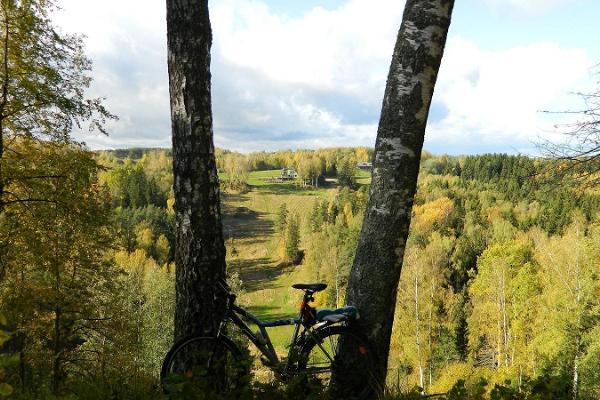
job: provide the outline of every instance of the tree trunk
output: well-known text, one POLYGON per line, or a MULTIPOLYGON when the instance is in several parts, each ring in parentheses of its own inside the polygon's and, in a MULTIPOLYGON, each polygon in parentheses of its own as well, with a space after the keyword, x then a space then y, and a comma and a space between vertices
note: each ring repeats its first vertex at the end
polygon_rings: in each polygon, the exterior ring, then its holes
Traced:
POLYGON ((24 392, 27 388, 26 375, 26 357, 25 346, 26 342, 25 335, 22 331, 16 331, 19 333, 17 334, 19 349, 19 374, 21 386, 21 390, 24 392))
POLYGON ((510 365, 510 336, 508 319, 506 307, 506 299, 505 288, 506 284, 505 279, 505 272, 503 269, 502 273, 501 296, 502 321, 503 337, 503 347, 505 366, 507 369, 510 365))
POLYGON ((581 301, 581 293, 580 268, 580 232, 578 225, 576 233, 578 238, 577 243, 576 253, 575 272, 575 301, 577 313, 576 325, 575 346, 573 363, 572 398, 573 400, 577 400, 579 395, 579 383, 580 379, 579 362, 579 354, 581 350, 582 320, 582 311, 580 307, 581 301))
POLYGON ((9 48, 10 34, 9 17, 8 12, 5 7, 2 7, 3 12, 4 24, 3 50, 2 59, 2 72, 3 78, 1 91, 0 110, 0 213, 4 212, 4 201, 5 177, 2 171, 4 152, 5 148, 4 137, 4 129, 5 111, 8 101, 9 79, 9 48))
POLYGON ((418 275, 418 266, 415 272, 414 289, 415 298, 414 296, 415 314, 415 342, 417 353, 417 358, 419 374, 419 385, 421 394, 424 395, 424 384, 423 369, 421 352, 420 333, 420 321, 419 306, 418 275))
POLYGON ((402 23, 398 34, 387 82, 375 147, 374 164, 369 200, 356 253, 349 280, 346 303, 357 306, 362 317, 361 328, 375 346, 378 353, 378 364, 375 372, 379 385, 384 387, 397 290, 415 193, 426 124, 434 88, 442 57, 454 2, 453 0, 407 0, 402 23))
POLYGON ((338 248, 337 246, 334 255, 335 253, 335 303, 335 307, 338 308, 340 307, 340 301, 339 280, 339 267, 338 252, 338 248))
POLYGON ((220 204, 219 184, 214 151, 212 123, 210 72, 210 52, 212 37, 207 0, 167 0, 168 61, 173 145, 173 161, 176 225, 176 246, 175 250, 176 282, 175 338, 179 338, 190 333, 215 334, 224 308, 224 302, 215 287, 216 281, 225 277, 225 249, 223 237, 220 204))
POLYGON ((54 306, 54 312, 55 316, 54 325, 54 336, 52 378, 52 392, 54 395, 58 395, 62 381, 62 371, 63 343, 62 344, 63 339, 61 334, 62 326, 62 316, 61 301, 62 297, 61 293, 62 287, 60 266, 56 265, 53 265, 54 269, 55 280, 54 285, 56 302, 54 306))
POLYGON ((573 400, 577 400, 579 392, 579 360, 580 342, 580 338, 578 335, 576 339, 576 344, 574 360, 573 364, 572 397, 573 400))
POLYGON ((433 317, 435 301, 435 279, 434 260, 431 261, 432 268, 431 272, 430 293, 429 316, 428 333, 428 355, 429 377, 429 390, 433 385, 433 317))
POLYGON ((55 310, 54 333, 53 363, 52 372, 53 370, 52 379, 52 392, 54 395, 58 395, 62 378, 62 348, 61 344, 62 339, 61 334, 61 308, 57 305, 55 310))

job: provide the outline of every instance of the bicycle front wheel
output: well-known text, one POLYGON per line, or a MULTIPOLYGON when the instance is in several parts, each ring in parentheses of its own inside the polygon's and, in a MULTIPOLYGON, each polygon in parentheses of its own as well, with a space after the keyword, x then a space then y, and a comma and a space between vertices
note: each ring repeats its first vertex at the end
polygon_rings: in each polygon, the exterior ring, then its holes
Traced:
POLYGON ((373 373, 375 366, 375 353, 367 339, 345 326, 336 326, 322 329, 313 334, 302 348, 300 360, 298 365, 300 373, 305 373, 309 379, 316 379, 328 393, 336 398, 341 398, 357 400, 369 398, 375 391, 375 382, 373 373))
POLYGON ((224 398, 230 398, 241 390, 244 380, 244 376, 248 373, 247 365, 239 348, 228 338, 223 336, 218 338, 214 337, 190 336, 177 342, 168 352, 162 365, 160 377, 163 390, 167 393, 185 392, 189 390, 195 391, 200 390, 206 393, 213 393, 224 398))

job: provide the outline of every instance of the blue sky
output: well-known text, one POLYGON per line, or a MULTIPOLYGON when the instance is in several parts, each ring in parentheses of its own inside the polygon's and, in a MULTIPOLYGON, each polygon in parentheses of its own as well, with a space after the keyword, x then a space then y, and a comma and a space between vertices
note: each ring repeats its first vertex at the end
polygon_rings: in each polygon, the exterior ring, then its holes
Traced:
MULTIPOLYGON (((395 0, 210 0, 214 38, 212 71, 215 142, 218 146, 243 151, 359 145, 373 146, 389 62, 405 3, 395 0)), ((569 122, 566 116, 542 114, 540 110, 566 110, 582 107, 574 92, 596 90, 600 60, 599 25, 600 2, 592 0, 456 0, 452 23, 428 124, 425 147, 433 152, 454 154, 500 152, 536 154, 535 143, 545 139, 560 140, 555 124, 569 122)), ((164 0, 141 0, 90 2, 63 0, 54 20, 66 31, 86 34, 87 52, 94 62, 93 83, 89 95, 106 97, 106 104, 121 120, 110 124, 108 137, 83 134, 77 135, 93 149, 141 146, 170 147, 170 129, 166 59, 166 32, 164 0)))

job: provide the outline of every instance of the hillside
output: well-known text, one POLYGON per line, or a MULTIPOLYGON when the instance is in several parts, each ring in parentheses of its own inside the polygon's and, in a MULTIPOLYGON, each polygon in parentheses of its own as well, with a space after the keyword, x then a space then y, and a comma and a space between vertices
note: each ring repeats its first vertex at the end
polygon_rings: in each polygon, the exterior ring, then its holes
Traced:
MULTIPOLYGON (((416 386, 426 387, 429 392, 446 391, 461 377, 470 376, 468 383, 474 386, 482 376, 494 384, 509 380, 514 385, 526 378, 560 379, 570 376, 574 354, 569 351, 571 332, 560 320, 579 309, 555 278, 576 282, 583 279, 589 282, 584 292, 591 296, 599 282, 596 261, 575 273, 570 266, 580 258, 595 260, 600 253, 597 241, 596 218, 600 205, 598 196, 555 186, 542 178, 548 166, 539 160, 499 154, 462 157, 435 156, 424 154, 411 230, 399 292, 390 368, 396 384, 407 389, 416 386), (550 327, 555 338, 550 346, 544 339, 550 327), (543 325, 554 317, 557 325, 551 327, 543 325), (496 321, 505 321, 498 329, 496 321)), ((326 281, 330 287, 317 298, 322 306, 342 305, 346 279, 352 260, 367 197, 368 173, 355 169, 349 185, 340 184, 337 174, 340 165, 358 157, 353 149, 327 149, 316 152, 304 151, 242 155, 223 151, 218 154, 224 193, 222 206, 230 277, 239 282, 241 303, 261 318, 270 319, 295 315, 299 293, 289 287, 292 283, 302 281, 326 281), (287 222, 295 215, 299 220, 301 262, 297 265, 284 260, 285 230, 277 229, 281 205, 287 208, 287 222), (323 170, 307 173, 307 179, 288 183, 271 182, 281 173, 275 167, 299 165, 306 160, 317 160, 323 170), (309 184, 311 174, 317 174, 320 183, 309 184), (251 170, 253 164, 272 169, 251 170)), ((149 152, 136 162, 118 160, 119 164, 148 171, 149 182, 158 181, 155 164, 164 154, 149 152)), ((578 359, 595 360, 593 353, 587 352, 600 337, 595 335, 594 325, 581 327, 580 334, 590 338, 589 346, 579 348, 578 359)), ((281 353, 291 332, 285 328, 275 328, 272 338, 281 353)), ((595 386, 591 364, 580 365, 581 382, 588 382, 593 393, 595 386)), ((591 304, 580 311, 580 318, 594 318, 596 299, 587 296, 591 304)))
MULTIPOLYGON (((501 390, 505 393, 554 393, 555 398, 567 392, 576 367, 582 398, 596 399, 600 387, 596 367, 600 361, 600 251, 600 197, 591 190, 577 192, 546 179, 555 164, 523 157, 495 154, 461 157, 439 156, 424 153, 407 248, 397 298, 388 385, 403 393, 422 386, 427 394, 454 390, 471 392, 501 390)), ((343 306, 348 274, 351 266, 368 197, 369 173, 356 168, 358 162, 370 159, 370 151, 361 147, 243 154, 219 150, 217 156, 222 193, 221 204, 230 285, 239 293, 239 303, 261 318, 274 319, 296 315, 301 294, 290 286, 297 282, 325 282, 330 286, 317 296, 317 307, 343 306), (297 172, 298 177, 287 180, 280 179, 283 167, 297 172)), ((73 357, 88 349, 96 352, 90 363, 105 362, 107 376, 114 374, 137 384, 124 386, 126 390, 143 392, 154 380, 172 340, 174 301, 174 219, 170 152, 140 149, 132 152, 99 152, 94 155, 101 166, 92 196, 68 198, 79 213, 91 212, 81 206, 92 199, 97 203, 93 217, 98 225, 80 224, 75 231, 92 232, 65 247, 33 247, 43 259, 94 250, 104 260, 99 265, 83 265, 85 274, 96 274, 104 286, 97 288, 94 311, 110 315, 99 334, 72 335, 73 357), (104 345, 105 334, 115 340, 104 345)), ((20 315, 32 315, 56 282, 32 269, 29 282, 13 274, 6 277, 4 294, 17 293, 10 299, 20 306, 6 314, 13 321, 20 315)), ((291 333, 287 327, 270 329, 276 349, 283 355, 291 333)), ((33 369, 48 371, 47 351, 26 350, 33 369)), ((25 322, 30 332, 51 332, 52 311, 46 317, 25 322)), ((256 362, 254 375, 266 383, 272 376, 256 362)), ((34 235, 53 225, 31 224, 23 234, 34 235)), ((86 307, 81 296, 67 299, 73 307, 86 307)), ((18 377, 21 370, 10 366, 11 376, 18 377)))

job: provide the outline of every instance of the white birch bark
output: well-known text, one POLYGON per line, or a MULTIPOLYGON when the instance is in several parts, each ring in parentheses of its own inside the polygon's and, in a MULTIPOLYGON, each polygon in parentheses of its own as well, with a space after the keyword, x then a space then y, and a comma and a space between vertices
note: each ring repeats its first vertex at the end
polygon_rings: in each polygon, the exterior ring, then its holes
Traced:
POLYGON ((419 301, 419 292, 418 287, 419 283, 418 276, 419 272, 417 267, 415 272, 414 287, 415 319, 415 341, 417 353, 417 357, 419 373, 419 386, 421 389, 421 393, 424 394, 424 379, 421 347, 420 332, 420 324, 419 301))
POLYGON ((212 42, 212 35, 208 11, 208 0, 167 0, 168 65, 172 127, 174 184, 176 223, 176 246, 175 250, 176 286, 175 338, 194 333, 211 335, 215 332, 223 312, 224 302, 214 286, 217 280, 225 277, 225 250, 221 219, 219 186, 213 141, 210 74, 210 50, 212 42))
POLYGON ((378 367, 375 373, 380 387, 384 386, 397 291, 413 203, 426 124, 434 88, 442 57, 454 2, 453 0, 408 0, 396 43, 388 77, 377 135, 369 200, 353 266, 350 275, 346 303, 357 306, 362 316, 363 331, 375 346, 378 353, 378 367))

